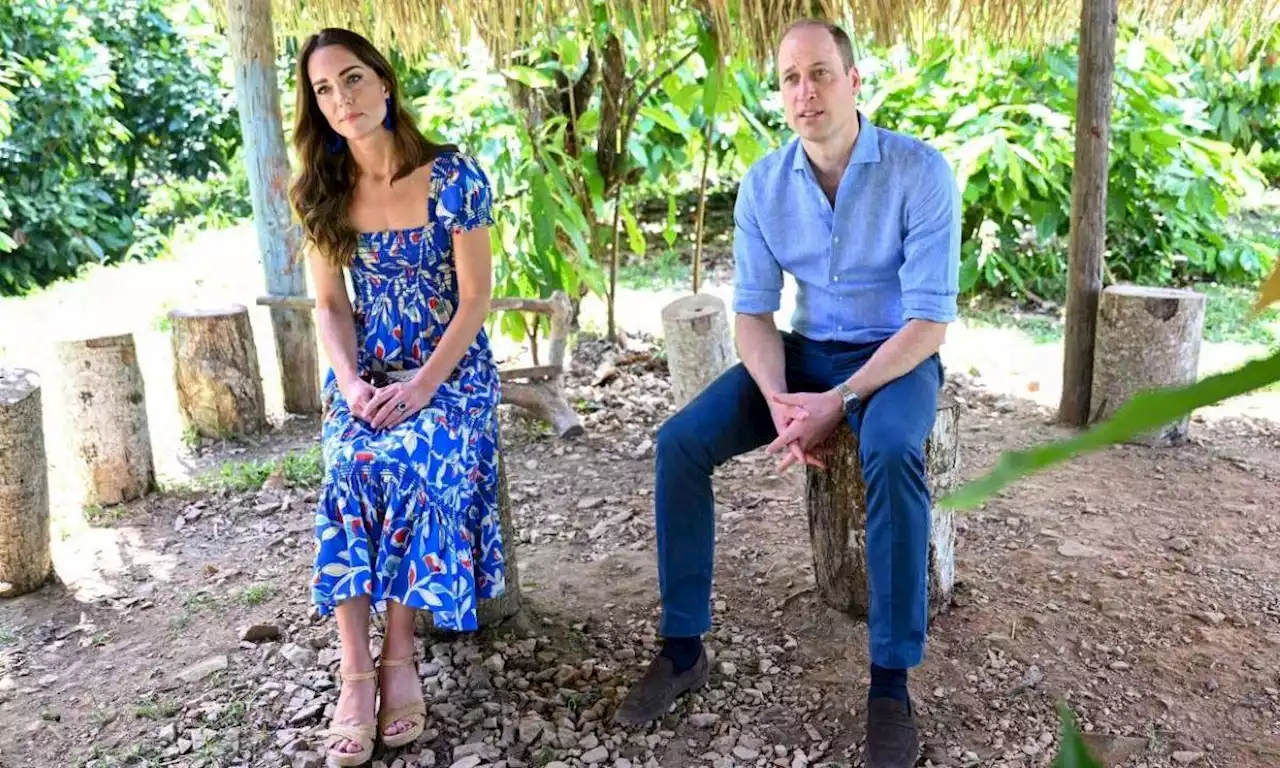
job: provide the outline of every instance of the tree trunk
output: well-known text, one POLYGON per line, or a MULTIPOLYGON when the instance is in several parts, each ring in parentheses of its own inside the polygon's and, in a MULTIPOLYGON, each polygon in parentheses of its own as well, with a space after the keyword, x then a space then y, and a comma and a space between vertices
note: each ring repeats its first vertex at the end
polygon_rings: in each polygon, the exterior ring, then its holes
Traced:
POLYGON ((707 294, 696 294, 675 300, 662 309, 665 344, 674 402, 677 409, 687 403, 733 364, 735 359, 725 303, 717 297, 707 294))
MULTIPOLYGON (((1092 421, 1106 420, 1134 395, 1146 389, 1187 385, 1197 380, 1206 302, 1205 296, 1197 291, 1127 285, 1112 285, 1103 292, 1099 311, 1092 394, 1092 421)), ((1189 414, 1156 430, 1133 438, 1131 442, 1153 445, 1173 445, 1186 441, 1190 420, 1189 414)))
MULTIPOLYGON (((818 594, 825 604, 861 620, 868 616, 867 569, 865 555, 866 517, 866 490, 861 469, 857 439, 846 423, 842 423, 824 445, 829 452, 824 460, 828 469, 806 468, 806 495, 810 535, 818 594)), ((954 488, 958 478, 958 409, 953 405, 940 403, 931 433, 925 445, 926 468, 931 496, 935 499, 954 488)), ((950 604, 955 578, 955 527, 953 511, 935 507, 931 512, 931 531, 929 553, 929 609, 931 617, 950 604)))
POLYGON ((185 426, 201 435, 220 438, 233 434, 253 434, 266 428, 265 404, 256 348, 247 309, 239 304, 223 309, 175 310, 170 313, 172 334, 171 339, 179 409, 185 426))
MULTIPOLYGON (((517 553, 517 540, 508 486, 508 478, 505 468, 506 462, 500 451, 498 462, 498 485, 500 522, 503 540, 503 551, 505 566, 505 592, 500 596, 492 599, 480 601, 477 607, 477 620, 481 629, 491 627, 518 615, 522 606, 517 553)), ((415 613, 415 632, 421 635, 428 635, 437 633, 430 611, 422 610, 415 613)))
POLYGON ((1090 411, 1096 316, 1104 262, 1111 99, 1115 52, 1117 0, 1083 0, 1078 65, 1078 91, 1069 256, 1069 278, 1064 337, 1063 383, 1058 418, 1062 423, 1083 427, 1090 411))
POLYGON ((42 419, 42 401, 39 376, 32 370, 0 367, 0 597, 14 597, 34 591, 46 582, 52 571, 50 544, 48 471, 42 419))
POLYGON ((141 498, 154 488, 155 474, 146 408, 145 389, 132 335, 121 335, 59 342, 56 347, 61 383, 62 402, 74 463, 88 504, 110 505, 141 498))
MULTIPOLYGON (((308 287, 300 258, 302 240, 300 228, 294 224, 287 194, 291 172, 284 142, 275 60, 271 0, 228 0, 229 41, 235 68, 236 98, 242 131, 254 217, 268 293, 280 296, 306 296, 308 287)), ((312 314, 284 308, 272 308, 271 315, 286 412, 311 415, 321 411, 318 349, 312 314)))

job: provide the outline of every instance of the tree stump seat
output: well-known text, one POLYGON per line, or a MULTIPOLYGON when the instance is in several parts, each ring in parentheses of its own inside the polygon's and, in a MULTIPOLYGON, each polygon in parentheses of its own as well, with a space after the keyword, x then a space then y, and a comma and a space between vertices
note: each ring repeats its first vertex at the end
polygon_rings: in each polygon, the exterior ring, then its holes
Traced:
POLYGON ((0 598, 16 597, 39 589, 52 573, 52 566, 49 517, 50 511, 47 456, 43 426, 42 388, 39 374, 32 369, 0 367, 0 598))
MULTIPOLYGON (((824 443, 826 469, 806 468, 806 504, 817 591, 823 604, 859 619, 867 618, 869 606, 866 557, 866 490, 860 465, 858 441, 846 423, 842 423, 824 443)), ((958 406, 940 401, 933 426, 925 446, 926 468, 931 496, 934 500, 955 487, 958 479, 958 406)), ((929 614, 934 616, 950 604, 955 580, 955 523, 953 511, 939 508, 932 508, 929 554, 929 614)))

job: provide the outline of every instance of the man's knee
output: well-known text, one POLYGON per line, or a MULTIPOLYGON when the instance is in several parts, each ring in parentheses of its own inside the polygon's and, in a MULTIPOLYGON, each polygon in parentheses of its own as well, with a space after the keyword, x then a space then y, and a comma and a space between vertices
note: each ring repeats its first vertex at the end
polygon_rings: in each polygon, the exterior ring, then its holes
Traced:
POLYGON ((870 476, 883 473, 893 475, 912 474, 924 471, 924 442, 914 440, 907 429, 888 426, 875 429, 864 429, 860 439, 860 459, 865 472, 870 476))

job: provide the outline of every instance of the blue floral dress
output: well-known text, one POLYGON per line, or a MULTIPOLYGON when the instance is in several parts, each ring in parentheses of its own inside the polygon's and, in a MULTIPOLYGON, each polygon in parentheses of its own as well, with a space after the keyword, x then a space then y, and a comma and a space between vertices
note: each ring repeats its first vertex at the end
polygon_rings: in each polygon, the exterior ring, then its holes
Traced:
MULTIPOLYGON (((458 631, 475 631, 477 601, 500 596, 505 588, 503 547, 497 502, 497 407, 500 400, 499 379, 487 336, 483 328, 451 375, 424 409, 395 427, 376 431, 352 416, 330 369, 325 379, 322 442, 326 474, 315 517, 315 556, 312 594, 321 615, 330 615, 337 604, 352 597, 369 595, 373 612, 385 610, 387 599, 432 612, 436 627, 458 631)), ((429 220, 426 227, 361 234, 352 266, 358 371, 389 371, 423 366, 447 329, 458 302, 452 234, 493 224, 491 188, 483 171, 465 154, 447 153, 437 158, 430 172, 429 220)))

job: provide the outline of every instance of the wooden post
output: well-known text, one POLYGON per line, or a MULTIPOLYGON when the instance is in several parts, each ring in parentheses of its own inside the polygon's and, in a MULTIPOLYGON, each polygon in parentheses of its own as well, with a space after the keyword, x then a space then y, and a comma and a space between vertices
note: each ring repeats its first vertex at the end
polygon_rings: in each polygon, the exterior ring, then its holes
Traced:
POLYGON ((735 358, 726 307, 722 300, 710 294, 696 294, 678 299, 665 306, 661 313, 664 330, 664 338, 674 404, 679 409, 696 396, 717 377, 734 364, 735 358))
MULTIPOLYGON (((293 222, 287 191, 291 174, 283 136, 276 72, 271 0, 228 0, 229 38, 234 59, 237 105, 246 148, 246 158, 255 223, 269 295, 305 297, 307 290, 303 266, 297 257, 301 249, 301 231, 293 222)), ((284 408, 289 413, 309 414, 321 411, 318 350, 312 314, 287 307, 272 307, 270 311, 282 384, 284 408)))
MULTIPOLYGON (((828 450, 825 469, 806 468, 806 500, 817 591, 824 604, 861 620, 869 614, 865 537, 866 531, 866 490, 860 463, 858 442, 847 424, 840 424, 822 447, 828 450)), ((935 499, 954 488, 958 480, 959 413, 955 404, 939 403, 931 433, 925 444, 925 463, 931 496, 935 499)), ((935 506, 932 510, 928 573, 929 611, 931 616, 944 609, 951 601, 955 577, 955 527, 953 511, 935 506)))
POLYGON ((116 504, 140 498, 154 488, 155 476, 146 405, 144 381, 137 357, 133 335, 123 335, 63 341, 56 344, 63 408, 75 466, 80 478, 86 503, 105 505, 116 504))
POLYGON ((263 390, 256 348, 247 309, 239 304, 225 308, 192 310, 174 310, 170 312, 171 344, 178 404, 184 427, 202 435, 217 438, 258 433, 267 427, 263 390))
POLYGON ((42 419, 42 402, 39 376, 31 370, 0 367, 0 597, 15 597, 34 591, 45 583, 52 571, 50 544, 48 471, 42 419))
MULTIPOLYGON (((1206 296, 1193 290, 1113 284, 1103 291, 1099 310, 1093 381, 1091 421, 1108 419, 1134 395, 1144 390, 1187 385, 1197 380, 1206 303, 1206 296)), ((1149 433, 1136 436, 1129 442, 1158 446, 1185 443, 1190 423, 1190 413, 1149 433)))
POLYGON ((1083 427, 1089 416, 1097 306, 1102 285, 1105 242, 1111 100, 1115 53, 1117 0, 1083 0, 1078 65, 1078 88, 1072 206, 1070 225, 1069 278, 1064 335, 1063 381, 1058 417, 1062 423, 1083 427))

